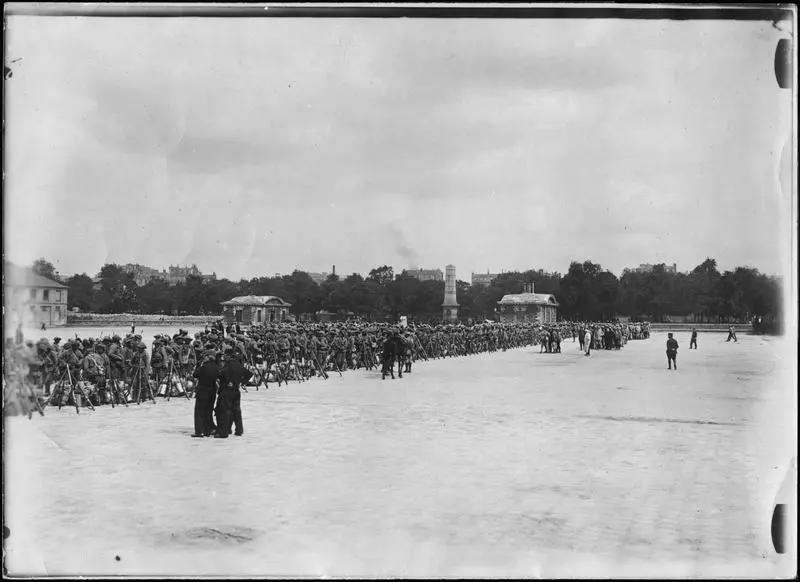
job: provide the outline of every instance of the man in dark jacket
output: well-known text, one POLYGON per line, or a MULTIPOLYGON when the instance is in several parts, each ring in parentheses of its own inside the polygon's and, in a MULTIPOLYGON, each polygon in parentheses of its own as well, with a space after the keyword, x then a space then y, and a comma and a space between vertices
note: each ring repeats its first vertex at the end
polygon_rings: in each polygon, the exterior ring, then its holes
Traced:
POLYGON ((203 354, 202 364, 195 370, 193 375, 198 381, 195 393, 194 426, 194 432, 193 437, 211 436, 215 429, 213 421, 213 409, 216 392, 216 382, 220 374, 220 369, 216 362, 216 353, 212 350, 206 350, 203 354))
POLYGON ((677 366, 676 359, 678 347, 678 343, 673 337, 673 333, 668 333, 668 339, 666 343, 666 350, 668 361, 668 369, 672 369, 674 363, 674 369, 677 370, 677 366))
POLYGON ((231 432, 231 425, 235 424, 235 435, 240 437, 243 433, 243 427, 241 409, 241 397, 240 388, 241 384, 248 382, 252 376, 252 372, 246 369, 242 363, 240 353, 235 350, 230 350, 226 355, 227 362, 219 373, 220 386, 217 402, 217 431, 214 438, 227 438, 231 432))

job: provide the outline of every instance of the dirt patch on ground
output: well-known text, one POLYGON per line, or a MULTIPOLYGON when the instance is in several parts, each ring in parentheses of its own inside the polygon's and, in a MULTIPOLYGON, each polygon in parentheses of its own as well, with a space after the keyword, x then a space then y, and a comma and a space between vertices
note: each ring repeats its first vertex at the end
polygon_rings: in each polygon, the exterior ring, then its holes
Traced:
POLYGON ((251 528, 236 526, 218 526, 216 527, 204 526, 186 529, 182 531, 172 532, 168 536, 171 541, 181 543, 211 542, 218 544, 240 545, 253 541, 258 538, 262 533, 251 528))

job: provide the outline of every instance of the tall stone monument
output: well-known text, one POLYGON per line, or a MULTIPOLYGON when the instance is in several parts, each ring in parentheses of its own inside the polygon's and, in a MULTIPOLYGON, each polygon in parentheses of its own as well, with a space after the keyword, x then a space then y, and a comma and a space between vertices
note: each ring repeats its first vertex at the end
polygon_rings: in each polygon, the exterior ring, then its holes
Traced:
POLYGON ((448 322, 457 322, 458 305, 456 297, 456 274, 454 265, 447 265, 445 271, 445 281, 444 300, 442 305, 443 309, 443 321, 448 322))

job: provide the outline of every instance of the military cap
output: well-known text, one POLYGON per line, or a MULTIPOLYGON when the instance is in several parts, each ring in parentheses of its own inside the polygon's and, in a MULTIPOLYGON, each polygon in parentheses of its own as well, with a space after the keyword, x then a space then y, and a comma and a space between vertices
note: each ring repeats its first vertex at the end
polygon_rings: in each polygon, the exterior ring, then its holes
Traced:
POLYGON ((58 342, 62 340, 61 339, 60 337, 54 337, 53 340, 54 342, 58 342))
POLYGON ((146 345, 142 342, 141 341, 137 343, 136 346, 139 349, 146 349, 146 345))

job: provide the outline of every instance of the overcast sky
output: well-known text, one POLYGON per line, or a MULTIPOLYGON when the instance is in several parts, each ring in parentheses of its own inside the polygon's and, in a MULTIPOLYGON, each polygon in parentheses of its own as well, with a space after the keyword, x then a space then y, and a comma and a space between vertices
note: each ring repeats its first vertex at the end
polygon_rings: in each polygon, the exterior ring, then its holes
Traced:
POLYGON ((63 273, 96 273, 104 262, 136 262, 160 268, 179 263, 196 263, 202 271, 234 279, 304 270, 366 273, 375 266, 441 268, 454 263, 459 279, 469 280, 469 273, 534 268, 566 272, 571 260, 593 260, 616 273, 643 262, 666 262, 688 271, 709 255, 724 269, 746 264, 775 275, 788 270, 791 226, 790 182, 780 189, 781 155, 787 181, 790 167, 791 94, 776 85, 773 62, 777 39, 788 36, 765 22, 583 20, 251 19, 9 17, 6 33, 7 59, 18 59, 6 84, 5 256, 22 264, 44 255, 63 273))

